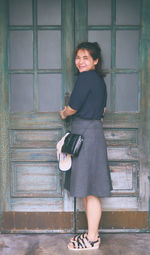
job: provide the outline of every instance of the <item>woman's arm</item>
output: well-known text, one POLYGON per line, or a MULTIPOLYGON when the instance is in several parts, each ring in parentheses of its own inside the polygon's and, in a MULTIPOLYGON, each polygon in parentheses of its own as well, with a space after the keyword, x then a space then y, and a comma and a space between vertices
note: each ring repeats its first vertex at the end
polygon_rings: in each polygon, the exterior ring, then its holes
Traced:
POLYGON ((63 120, 64 120, 69 116, 74 115, 77 111, 73 109, 69 106, 65 106, 63 110, 60 111, 60 115, 63 120))

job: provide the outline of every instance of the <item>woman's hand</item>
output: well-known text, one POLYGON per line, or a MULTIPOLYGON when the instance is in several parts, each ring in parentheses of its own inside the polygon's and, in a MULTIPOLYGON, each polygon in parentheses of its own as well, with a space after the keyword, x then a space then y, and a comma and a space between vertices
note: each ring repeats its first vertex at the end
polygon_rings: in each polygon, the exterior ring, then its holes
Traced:
POLYGON ((59 112, 62 119, 64 120, 68 117, 65 115, 66 106, 65 105, 64 109, 59 112))
POLYGON ((63 110, 60 111, 60 115, 63 120, 64 120, 69 116, 74 115, 77 111, 73 109, 69 106, 65 106, 63 110))

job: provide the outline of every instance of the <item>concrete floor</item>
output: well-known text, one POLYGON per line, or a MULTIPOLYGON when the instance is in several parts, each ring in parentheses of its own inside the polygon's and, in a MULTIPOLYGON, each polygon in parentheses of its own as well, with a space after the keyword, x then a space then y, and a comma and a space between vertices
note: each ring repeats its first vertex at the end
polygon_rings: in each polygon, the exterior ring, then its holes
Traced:
POLYGON ((59 255, 70 255, 74 254, 101 255, 150 255, 150 234, 148 233, 138 234, 140 233, 134 234, 130 234, 101 234, 102 243, 99 249, 94 251, 70 251, 67 249, 67 245, 69 238, 73 235, 67 234, 31 234, 23 235, 15 234, 7 235, 9 234, 4 235, 0 235, 0 255, 59 255))

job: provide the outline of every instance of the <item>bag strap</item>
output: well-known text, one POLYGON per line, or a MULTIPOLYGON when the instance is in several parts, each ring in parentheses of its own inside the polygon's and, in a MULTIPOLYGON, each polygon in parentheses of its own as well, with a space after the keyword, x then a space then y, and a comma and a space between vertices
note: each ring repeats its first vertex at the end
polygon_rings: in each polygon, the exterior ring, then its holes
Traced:
POLYGON ((84 131, 83 134, 83 136, 91 125, 92 124, 94 123, 91 121, 84 131))

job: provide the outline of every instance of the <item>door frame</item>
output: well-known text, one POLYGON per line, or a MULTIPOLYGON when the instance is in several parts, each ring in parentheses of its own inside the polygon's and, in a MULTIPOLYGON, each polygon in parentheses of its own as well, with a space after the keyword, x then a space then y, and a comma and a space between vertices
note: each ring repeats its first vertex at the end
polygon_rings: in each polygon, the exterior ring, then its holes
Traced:
POLYGON ((9 184, 9 152, 8 131, 8 123, 9 119, 8 106, 8 78, 7 65, 8 67, 7 60, 7 49, 8 27, 8 17, 7 19, 8 11, 8 2, 4 0, 0 0, 0 216, 4 211, 9 210, 9 191, 10 193, 9 184))
POLYGON ((145 155, 144 159, 144 163, 143 170, 147 169, 148 171, 149 190, 147 196, 148 194, 149 199, 148 210, 149 210, 148 219, 148 229, 150 232, 150 85, 150 55, 150 44, 149 40, 150 36, 150 31, 149 27, 150 21, 150 2, 147 0, 143 0, 142 5, 142 17, 143 21, 142 23, 141 44, 141 55, 142 57, 141 62, 142 72, 141 79, 142 89, 141 104, 141 108, 142 132, 143 144, 145 145, 143 154, 145 155))
MULTIPOLYGON (((0 163, 0 208, 1 228, 3 233, 8 231, 4 228, 5 224, 10 227, 14 219, 19 221, 20 213, 15 215, 10 212, 9 203, 10 198, 9 177, 9 142, 8 138, 9 128, 8 95, 8 81, 7 58, 7 49, 8 27, 8 2, 5 0, 0 0, 0 156, 1 154, 0 163), (7 225, 8 220, 10 224, 7 225)), ((141 47, 142 59, 141 63, 142 69, 142 92, 141 105, 142 133, 144 148, 145 157, 143 161, 143 168, 145 172, 149 168, 149 177, 150 175, 150 86, 149 88, 150 80, 150 74, 149 70, 150 66, 150 45, 149 41, 150 35, 149 27, 150 19, 149 12, 150 14, 150 4, 149 0, 142 0, 142 16, 143 20, 142 24, 141 43, 141 47)), ((109 223, 107 228, 110 229, 110 225, 114 220, 119 229, 119 222, 118 217, 121 221, 128 218, 132 219, 136 216, 137 223, 141 216, 141 225, 136 223, 135 226, 139 232, 150 232, 150 192, 147 191, 149 198, 149 212, 104 212, 103 222, 107 222, 110 217, 109 223)), ((73 57, 72 52, 72 46, 68 48, 69 47, 67 42, 71 40, 73 45, 74 37, 68 36, 64 34, 63 41, 64 50, 62 58, 66 61, 65 55, 69 50, 70 60, 64 68, 64 72, 63 85, 68 81, 65 93, 70 92, 72 88, 73 74, 73 68, 71 74, 68 71, 69 66, 72 62, 73 57)), ((80 7, 81 1, 77 0, 76 8, 76 12, 80 13, 80 20, 76 21, 79 30, 82 23, 87 21, 85 16, 84 16, 80 7)), ((64 13, 68 7, 72 11, 73 9, 74 1, 66 0, 64 2, 64 13)), ((74 38, 76 43, 86 38, 86 31, 78 30, 80 31, 78 38, 74 38)), ((75 211, 74 217, 72 213, 68 215, 68 223, 67 227, 76 226, 72 223, 73 217, 75 220, 77 216, 75 211)), ((70 15, 71 24, 68 29, 70 29, 70 33, 73 33, 74 24, 70 15)), ((68 18, 66 14, 63 22, 63 26, 68 26, 68 18)), ((34 219, 34 212, 29 213, 32 219, 34 219)), ((62 217, 63 223, 67 214, 64 213, 62 217)), ((84 222, 83 215, 80 215, 80 221, 84 222)), ((45 215, 39 214, 38 216, 38 220, 45 215)), ((51 221, 55 215, 51 214, 51 221)), ((128 224, 125 223, 125 228, 128 228, 128 224)), ((150 189, 150 176, 149 178, 149 191, 150 189)), ((82 3, 86 6, 86 0, 82 3)), ((111 233, 114 230, 110 230, 111 233)))

